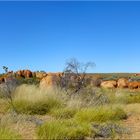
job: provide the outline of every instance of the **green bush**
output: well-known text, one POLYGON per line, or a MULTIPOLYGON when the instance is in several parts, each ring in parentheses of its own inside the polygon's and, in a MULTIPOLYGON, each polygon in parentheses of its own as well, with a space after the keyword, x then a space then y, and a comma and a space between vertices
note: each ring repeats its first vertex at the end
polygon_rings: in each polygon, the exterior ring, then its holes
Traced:
POLYGON ((96 108, 91 108, 83 109, 80 111, 76 113, 75 118, 77 120, 81 122, 104 122, 108 121, 112 120, 110 121, 115 121, 119 120, 124 119, 127 117, 126 113, 120 108, 119 107, 115 108, 107 107, 98 107, 96 108))
POLYGON ((4 127, 0 127, 0 139, 21 139, 21 136, 18 134, 12 131, 11 130, 4 127))
POLYGON ((50 113, 51 115, 57 118, 63 119, 61 118, 66 119, 72 118, 75 114, 76 114, 77 110, 78 109, 70 108, 62 108, 58 109, 52 109, 52 111, 50 113))
POLYGON ((84 139, 85 136, 90 136, 92 131, 91 130, 91 125, 90 125, 87 123, 79 123, 73 120, 54 120, 50 121, 39 127, 37 133, 39 139, 55 139, 53 140, 62 139, 84 139))
POLYGON ((25 100, 15 100, 14 102, 14 106, 19 113, 32 114, 37 114, 42 115, 47 113, 53 108, 58 108, 62 106, 62 103, 58 100, 51 98, 50 99, 37 101, 36 102, 32 102, 25 100))

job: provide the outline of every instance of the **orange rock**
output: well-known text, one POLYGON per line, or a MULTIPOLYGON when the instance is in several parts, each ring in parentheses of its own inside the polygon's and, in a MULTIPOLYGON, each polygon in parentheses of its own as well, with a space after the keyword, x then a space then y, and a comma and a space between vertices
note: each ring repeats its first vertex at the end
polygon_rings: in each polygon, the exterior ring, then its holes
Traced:
POLYGON ((127 88, 128 86, 128 80, 124 78, 120 78, 117 83, 118 88, 127 88))
POLYGON ((31 71, 29 70, 20 70, 16 72, 16 75, 19 77, 29 78, 33 77, 33 75, 31 71))
POLYGON ((140 82, 134 82, 136 81, 132 82, 129 82, 128 87, 131 89, 136 89, 140 87, 140 82))
POLYGON ((101 87, 106 88, 115 88, 117 86, 117 82, 112 80, 113 81, 105 81, 101 82, 101 87))
POLYGON ((29 78, 33 77, 32 72, 29 70, 23 70, 23 74, 25 78, 29 78))
POLYGON ((138 74, 134 74, 134 76, 140 76, 140 73, 136 73, 138 74))
POLYGON ((47 73, 47 76, 43 78, 40 82, 40 87, 43 88, 49 87, 56 86, 60 83, 60 79, 61 77, 60 73, 47 73))
POLYGON ((36 78, 42 79, 42 78, 47 76, 47 73, 43 72, 36 72, 35 75, 36 78))
POLYGON ((24 71, 20 70, 16 72, 16 76, 20 77, 24 77, 23 72, 24 71))

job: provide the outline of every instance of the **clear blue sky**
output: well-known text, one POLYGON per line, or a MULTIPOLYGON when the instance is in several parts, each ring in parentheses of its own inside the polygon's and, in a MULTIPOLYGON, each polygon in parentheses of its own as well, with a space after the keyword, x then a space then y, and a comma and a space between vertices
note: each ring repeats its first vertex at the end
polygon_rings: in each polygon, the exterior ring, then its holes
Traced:
POLYGON ((4 65, 8 66, 10 70, 26 69, 52 71, 62 71, 65 63, 65 60, 74 57, 83 62, 92 61, 96 63, 96 67, 89 71, 92 72, 140 72, 140 2, 96 2, 92 1, 88 2, 78 2, 72 1, 74 2, 0 2, 0 72, 2 72, 2 66, 4 65))

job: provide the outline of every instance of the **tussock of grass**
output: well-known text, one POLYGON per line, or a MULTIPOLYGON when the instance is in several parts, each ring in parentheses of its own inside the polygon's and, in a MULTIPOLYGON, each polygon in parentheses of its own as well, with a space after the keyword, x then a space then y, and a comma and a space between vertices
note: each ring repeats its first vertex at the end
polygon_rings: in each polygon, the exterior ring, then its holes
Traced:
POLYGON ((116 108, 110 107, 98 107, 96 108, 91 108, 83 109, 80 111, 76 113, 75 118, 77 120, 81 122, 102 122, 111 121, 109 120, 113 121, 117 121, 122 119, 126 119, 127 116, 123 109, 119 107, 114 107, 116 108))
POLYGON ((136 103, 140 103, 140 93, 135 92, 135 93, 128 92, 126 93, 122 93, 116 98, 116 102, 118 102, 124 104, 129 104, 136 103))
POLYGON ((31 115, 36 114, 42 115, 47 113, 53 108, 58 108, 62 106, 62 105, 58 100, 48 99, 48 100, 33 102, 34 103, 24 100, 22 100, 14 101, 14 106, 15 106, 17 111, 20 113, 31 114, 31 115))
POLYGON ((71 118, 75 115, 78 110, 75 108, 62 108, 58 109, 53 109, 50 113, 52 116, 58 119, 67 119, 71 118))
POLYGON ((14 132, 9 129, 4 127, 0 127, 0 139, 21 139, 21 136, 15 132, 14 132))
POLYGON ((42 115, 47 113, 48 112, 53 108, 58 108, 63 106, 64 104, 63 95, 61 98, 61 92, 60 95, 56 92, 59 92, 59 90, 54 90, 50 89, 46 90, 41 90, 35 86, 22 85, 15 91, 13 103, 16 109, 19 113, 34 114, 38 114, 42 115))
POLYGON ((91 134, 91 125, 90 125, 87 123, 79 123, 73 120, 53 120, 51 121, 50 121, 38 128, 37 135, 38 133, 38 138, 41 139, 56 139, 54 140, 61 139, 84 139, 85 136, 90 136, 91 134))
POLYGON ((126 96, 125 100, 127 101, 125 102, 129 104, 134 103, 140 103, 140 94, 136 94, 138 95, 132 95, 126 96))

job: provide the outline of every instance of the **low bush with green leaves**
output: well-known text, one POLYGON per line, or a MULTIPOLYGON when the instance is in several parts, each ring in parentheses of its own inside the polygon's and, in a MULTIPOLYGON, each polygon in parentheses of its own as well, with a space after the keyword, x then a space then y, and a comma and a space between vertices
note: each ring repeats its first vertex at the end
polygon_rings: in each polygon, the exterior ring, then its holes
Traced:
POLYGON ((91 125, 87 123, 79 123, 74 120, 53 120, 48 122, 47 122, 43 125, 38 128, 37 134, 39 139, 52 139, 56 140, 61 139, 84 139, 84 137, 89 136, 93 135, 92 134, 92 132, 91 125))
POLYGON ((122 108, 118 107, 105 107, 101 106, 103 107, 89 108, 83 109, 76 113, 74 118, 79 121, 82 122, 102 122, 111 121, 109 120, 114 121, 118 121, 122 119, 126 119, 127 117, 127 115, 122 108))

